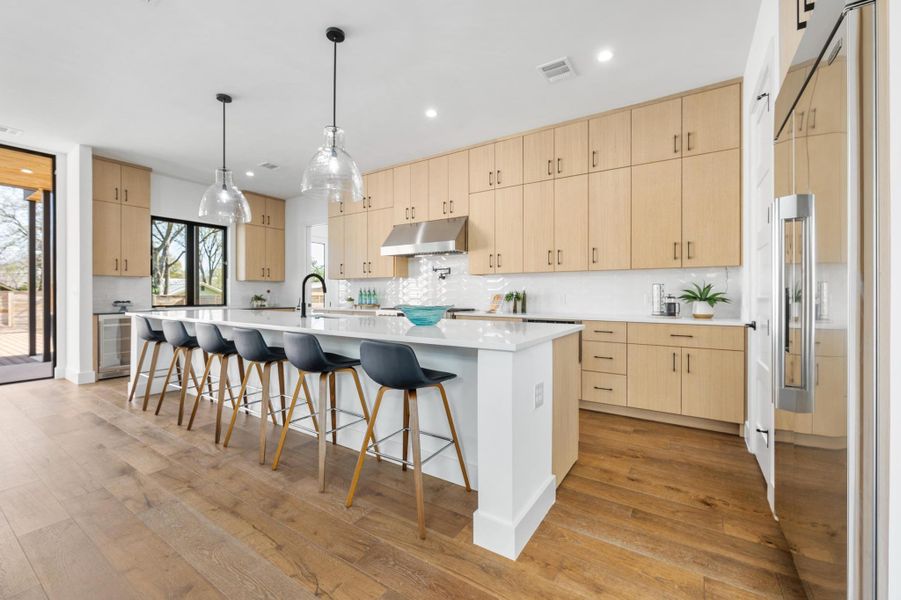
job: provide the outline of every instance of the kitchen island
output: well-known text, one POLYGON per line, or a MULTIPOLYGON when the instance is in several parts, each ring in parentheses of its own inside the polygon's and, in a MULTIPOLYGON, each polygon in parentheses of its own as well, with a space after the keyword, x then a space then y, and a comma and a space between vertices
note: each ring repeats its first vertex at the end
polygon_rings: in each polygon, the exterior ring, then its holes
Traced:
MULTIPOLYGON (((555 371, 563 372, 554 351, 557 341, 572 340, 575 347, 582 325, 562 324, 443 320, 433 327, 415 327, 402 317, 347 317, 317 316, 302 318, 299 313, 272 311, 223 309, 190 309, 128 313, 150 318, 157 325, 159 320, 177 320, 187 323, 210 323, 218 325, 227 338, 235 327, 260 329, 269 344, 280 345, 283 332, 302 332, 316 335, 326 351, 359 357, 359 341, 372 340, 406 343, 413 347, 423 367, 455 372, 459 377, 445 383, 467 466, 478 494, 478 508, 473 517, 473 543, 515 560, 555 500, 556 478, 552 471, 555 422, 554 403, 555 371)), ((421 390, 420 417, 423 431, 443 432, 447 428, 437 390, 421 390)), ((402 426, 401 393, 386 394, 376 427, 381 436, 402 426)), ((453 453, 442 453, 423 467, 424 472, 459 484, 463 483, 453 453)), ((359 424, 339 430, 338 443, 358 452, 365 430, 359 424)), ((338 405, 352 408, 356 402, 352 385, 338 386, 338 405)), ((361 373, 366 399, 371 403, 379 386, 361 373)), ((399 456, 400 442, 388 443, 382 450, 399 456)), ((427 437, 423 439, 423 455, 437 449, 427 437)), ((132 337, 132 366, 140 343, 132 337)), ((288 380, 287 392, 293 391, 294 381, 288 380)), ((261 420, 261 428, 271 426, 261 420)), ((293 368, 287 371, 296 378, 293 368)))

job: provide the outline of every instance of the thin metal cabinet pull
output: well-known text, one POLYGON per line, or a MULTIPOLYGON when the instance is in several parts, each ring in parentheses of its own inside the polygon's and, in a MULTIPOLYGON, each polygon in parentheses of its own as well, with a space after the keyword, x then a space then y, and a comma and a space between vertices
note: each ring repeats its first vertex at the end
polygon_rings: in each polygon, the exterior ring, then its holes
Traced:
POLYGON ((687 241, 687 259, 692 259, 692 251, 691 253, 692 247, 692 243, 691 241, 687 241))
POLYGON ((672 371, 675 372, 676 372, 676 354, 674 351, 672 354, 672 371))
POLYGON ((489 181, 489 186, 490 186, 494 185, 494 181, 493 179, 494 173, 493 171, 489 171, 488 177, 489 181))
POLYGON ((673 137, 673 147, 674 153, 678 153, 677 142, 678 138, 678 134, 674 134, 673 137))
POLYGON ((678 248, 679 242, 673 242, 673 260, 678 260, 679 258, 677 254, 677 250, 678 248))
POLYGON ((114 188, 115 192, 115 200, 119 201, 119 188, 117 187, 114 188))
POLYGON ((597 263, 598 261, 598 250, 595 246, 592 249, 592 263, 597 263))
POLYGON ((114 258, 115 263, 114 270, 117 271, 119 270, 119 260, 118 258, 114 258))
POLYGON ((406 207, 405 210, 405 220, 409 220, 410 216, 410 211, 409 207, 406 207))
POLYGON ((415 206, 413 206, 410 211, 411 213, 411 219, 415 219, 415 206))
POLYGON ((562 265, 562 250, 558 249, 557 252, 557 263, 558 265, 562 265))
POLYGON ((614 358, 615 357, 609 356, 601 356, 595 355, 594 358, 597 359, 613 360, 614 358))
POLYGON ((691 132, 687 132, 687 151, 691 151, 692 150, 691 143, 691 132))
POLYGON ((593 386, 595 390, 596 389, 599 390, 612 392, 613 390, 613 388, 605 387, 593 386))
POLYGON ((547 175, 552 175, 552 159, 548 159, 547 164, 547 175))
POLYGON ((808 120, 808 129, 815 129, 816 125, 816 108, 812 108, 809 113, 808 120))
POLYGON ((127 273, 128 267, 128 260, 126 259, 123 260, 124 266, 124 271, 126 271, 127 273))
POLYGON ((497 256, 497 268, 501 268, 501 253, 498 253, 497 256))
POLYGON ((562 165, 561 167, 562 162, 562 158, 557 158, 557 173, 560 174, 562 173, 562 165))
POLYGON ((493 254, 489 254, 489 268, 494 268, 493 258, 493 254))
POLYGON ((124 190, 124 201, 127 202, 128 202, 128 190, 126 187, 124 190))
POLYGON ((596 160, 597 156, 597 152, 596 150, 592 150, 592 167, 597 167, 597 162, 596 160))
POLYGON ((552 265, 553 264, 552 255, 553 251, 552 250, 548 250, 548 256, 547 261, 548 259, 548 265, 552 265))
POLYGON ((499 186, 501 183, 501 170, 497 170, 496 173, 496 181, 499 186))
POLYGON ((690 360, 691 356, 690 353, 687 353, 687 373, 691 374, 691 364, 690 360))
POLYGON ((452 200, 449 201, 449 205, 450 213, 453 214, 454 212, 454 201, 452 200))
POLYGON ((447 214, 447 201, 443 201, 442 204, 442 212, 443 214, 447 214))
POLYGON ((803 111, 798 113, 798 130, 799 132, 803 130, 803 125, 805 112, 803 111))

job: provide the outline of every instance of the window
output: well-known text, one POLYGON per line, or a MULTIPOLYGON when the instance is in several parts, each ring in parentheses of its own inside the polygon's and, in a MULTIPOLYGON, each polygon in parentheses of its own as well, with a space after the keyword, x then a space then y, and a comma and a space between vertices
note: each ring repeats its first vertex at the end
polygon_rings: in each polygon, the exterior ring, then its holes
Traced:
POLYGON ((223 306, 227 301, 226 228, 212 225, 155 217, 151 221, 151 270, 152 306, 223 306))
MULTIPOLYGON (((310 267, 310 272, 317 274, 326 279, 327 233, 327 226, 323 225, 317 225, 309 227, 310 235, 310 245, 309 249, 310 267)), ((311 306, 314 308, 325 308, 325 293, 322 288, 322 284, 318 280, 314 279, 310 281, 311 306)))

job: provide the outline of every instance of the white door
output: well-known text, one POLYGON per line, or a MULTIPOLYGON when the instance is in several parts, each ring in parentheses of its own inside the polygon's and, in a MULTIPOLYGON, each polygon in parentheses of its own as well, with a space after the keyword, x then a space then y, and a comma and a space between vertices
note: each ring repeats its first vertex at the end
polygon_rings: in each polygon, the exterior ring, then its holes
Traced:
POLYGON ((750 289, 748 297, 750 319, 756 323, 756 329, 749 330, 748 345, 748 399, 747 445, 756 457, 767 484, 767 496, 772 509, 774 502, 773 472, 774 460, 773 444, 774 424, 774 410, 772 389, 772 275, 773 271, 771 218, 774 195, 774 123, 773 106, 776 89, 770 68, 764 68, 749 108, 749 189, 748 200, 750 289))

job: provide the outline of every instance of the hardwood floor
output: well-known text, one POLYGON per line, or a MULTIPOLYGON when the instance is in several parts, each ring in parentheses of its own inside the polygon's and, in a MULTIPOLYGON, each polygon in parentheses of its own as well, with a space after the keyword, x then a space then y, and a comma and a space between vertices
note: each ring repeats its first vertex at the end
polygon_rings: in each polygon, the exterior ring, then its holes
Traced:
POLYGON ((580 459, 558 491, 557 502, 516 563, 471 545, 471 515, 477 504, 477 493, 425 476, 428 538, 418 540, 412 476, 394 465, 367 460, 353 507, 345 510, 343 502, 356 457, 352 451, 330 448, 326 494, 318 493, 315 441, 299 433, 290 435, 277 472, 257 464, 257 419, 241 416, 228 450, 212 444, 214 406, 203 401, 192 432, 175 425, 176 402, 167 403, 159 417, 128 404, 125 379, 79 387, 59 380, 0 386, 0 598, 19 598, 367 598, 803 598, 785 541, 766 504, 763 483, 753 460, 738 437, 582 411, 580 459))

